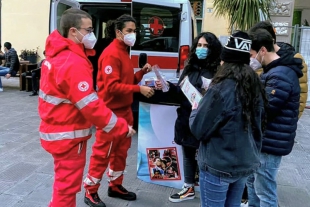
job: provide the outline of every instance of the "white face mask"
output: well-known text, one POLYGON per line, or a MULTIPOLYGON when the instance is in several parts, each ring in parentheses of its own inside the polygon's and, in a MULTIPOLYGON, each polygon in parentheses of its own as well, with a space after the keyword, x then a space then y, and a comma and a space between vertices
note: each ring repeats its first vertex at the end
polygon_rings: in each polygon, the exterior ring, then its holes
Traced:
POLYGON ((250 58, 250 67, 254 70, 256 70, 262 68, 262 64, 256 59, 260 51, 259 51, 256 56, 255 58, 250 58))
POLYGON ((130 46, 130 47, 134 45, 136 40, 136 34, 134 33, 129 33, 125 35, 120 31, 124 36, 123 40, 126 45, 130 46))
POLYGON ((83 37, 82 41, 80 41, 76 38, 80 43, 83 43, 86 49, 93 49, 97 41, 97 38, 95 36, 93 32, 89 33, 85 35, 82 34, 77 30, 83 37))
POLYGON ((255 58, 250 58, 250 67, 254 70, 256 70, 262 68, 262 66, 260 62, 255 58))

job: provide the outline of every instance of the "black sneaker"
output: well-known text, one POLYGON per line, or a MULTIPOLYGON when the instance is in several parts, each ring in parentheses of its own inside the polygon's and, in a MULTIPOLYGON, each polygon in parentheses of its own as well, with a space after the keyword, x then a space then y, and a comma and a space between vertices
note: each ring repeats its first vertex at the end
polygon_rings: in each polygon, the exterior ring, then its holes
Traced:
POLYGON ((185 200, 187 200, 194 199, 195 197, 195 192, 194 187, 183 187, 183 189, 178 193, 174 194, 169 197, 169 201, 174 202, 181 202, 185 200))
POLYGON ((103 202, 99 197, 97 192, 95 193, 90 194, 87 192, 85 193, 84 202, 91 207, 106 207, 105 203, 103 203, 103 202))
POLYGON ((37 96, 39 94, 37 92, 33 92, 33 93, 28 96, 37 96))
POLYGON ((122 185, 118 185, 116 186, 109 186, 108 191, 108 196, 111 197, 116 197, 120 198, 124 200, 130 200, 128 201, 136 200, 136 194, 132 192, 127 191, 122 185))

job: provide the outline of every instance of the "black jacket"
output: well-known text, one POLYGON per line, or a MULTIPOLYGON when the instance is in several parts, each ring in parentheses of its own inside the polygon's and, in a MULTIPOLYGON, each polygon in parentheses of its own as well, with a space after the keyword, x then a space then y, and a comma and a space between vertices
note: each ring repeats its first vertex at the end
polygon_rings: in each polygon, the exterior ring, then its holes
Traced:
MULTIPOLYGON (((193 135, 190 130, 189 125, 189 119, 192 108, 191 104, 181 90, 180 86, 176 86, 170 83, 169 95, 175 102, 180 104, 180 106, 177 110, 177 118, 175 124, 175 135, 174 140, 177 144, 185 146, 197 148, 199 147, 199 143, 193 135)), ((207 70, 206 65, 205 66, 202 62, 193 65, 188 71, 186 75, 188 76, 189 80, 193 86, 195 86, 198 91, 202 92, 202 76, 209 79, 213 79, 217 65, 211 65, 207 70)))
POLYGON ((5 59, 5 67, 10 68, 9 73, 10 74, 14 77, 19 70, 19 67, 20 65, 17 53, 14 48, 12 48, 2 56, 0 56, 0 59, 5 59))
POLYGON ((299 78, 303 76, 302 69, 302 59, 294 58, 290 53, 282 54, 282 56, 278 59, 273 61, 264 68, 264 73, 261 74, 261 79, 265 87, 266 92, 268 96, 268 101, 269 105, 267 111, 268 123, 264 135, 262 148, 262 152, 281 156, 289 154, 293 147, 296 134, 300 100, 300 89, 299 78))
POLYGON ((232 79, 226 79, 221 82, 210 87, 199 105, 198 109, 193 111, 190 118, 190 127, 193 134, 200 142, 198 157, 198 163, 201 170, 207 171, 218 176, 226 176, 231 177, 242 176, 246 176, 254 172, 260 164, 259 159, 259 153, 261 149, 262 135, 261 125, 264 114, 264 107, 262 98, 260 98, 259 104, 253 107, 256 113, 252 120, 252 125, 248 123, 248 130, 244 130, 245 122, 242 115, 242 103, 236 99, 241 99, 235 91, 236 85, 236 81, 232 79))

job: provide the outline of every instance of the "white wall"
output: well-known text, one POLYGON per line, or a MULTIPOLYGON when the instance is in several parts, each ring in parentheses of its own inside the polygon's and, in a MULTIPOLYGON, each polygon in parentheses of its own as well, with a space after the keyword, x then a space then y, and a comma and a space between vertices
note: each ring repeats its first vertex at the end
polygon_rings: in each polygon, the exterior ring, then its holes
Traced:
POLYGON ((13 48, 15 48, 19 54, 21 49, 34 49, 39 46, 39 56, 44 57, 42 53, 44 49, 46 37, 48 36, 49 32, 49 20, 50 0, 2 0, 1 23, 1 43, 3 48, 4 42, 11 42, 13 48))

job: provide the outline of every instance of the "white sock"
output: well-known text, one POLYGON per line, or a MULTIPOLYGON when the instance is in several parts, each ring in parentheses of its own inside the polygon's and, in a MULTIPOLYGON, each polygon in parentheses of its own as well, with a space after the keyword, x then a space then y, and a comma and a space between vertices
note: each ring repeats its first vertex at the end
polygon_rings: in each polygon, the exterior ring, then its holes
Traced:
POLYGON ((193 187, 194 187, 194 184, 192 184, 184 183, 184 187, 188 188, 193 187))

